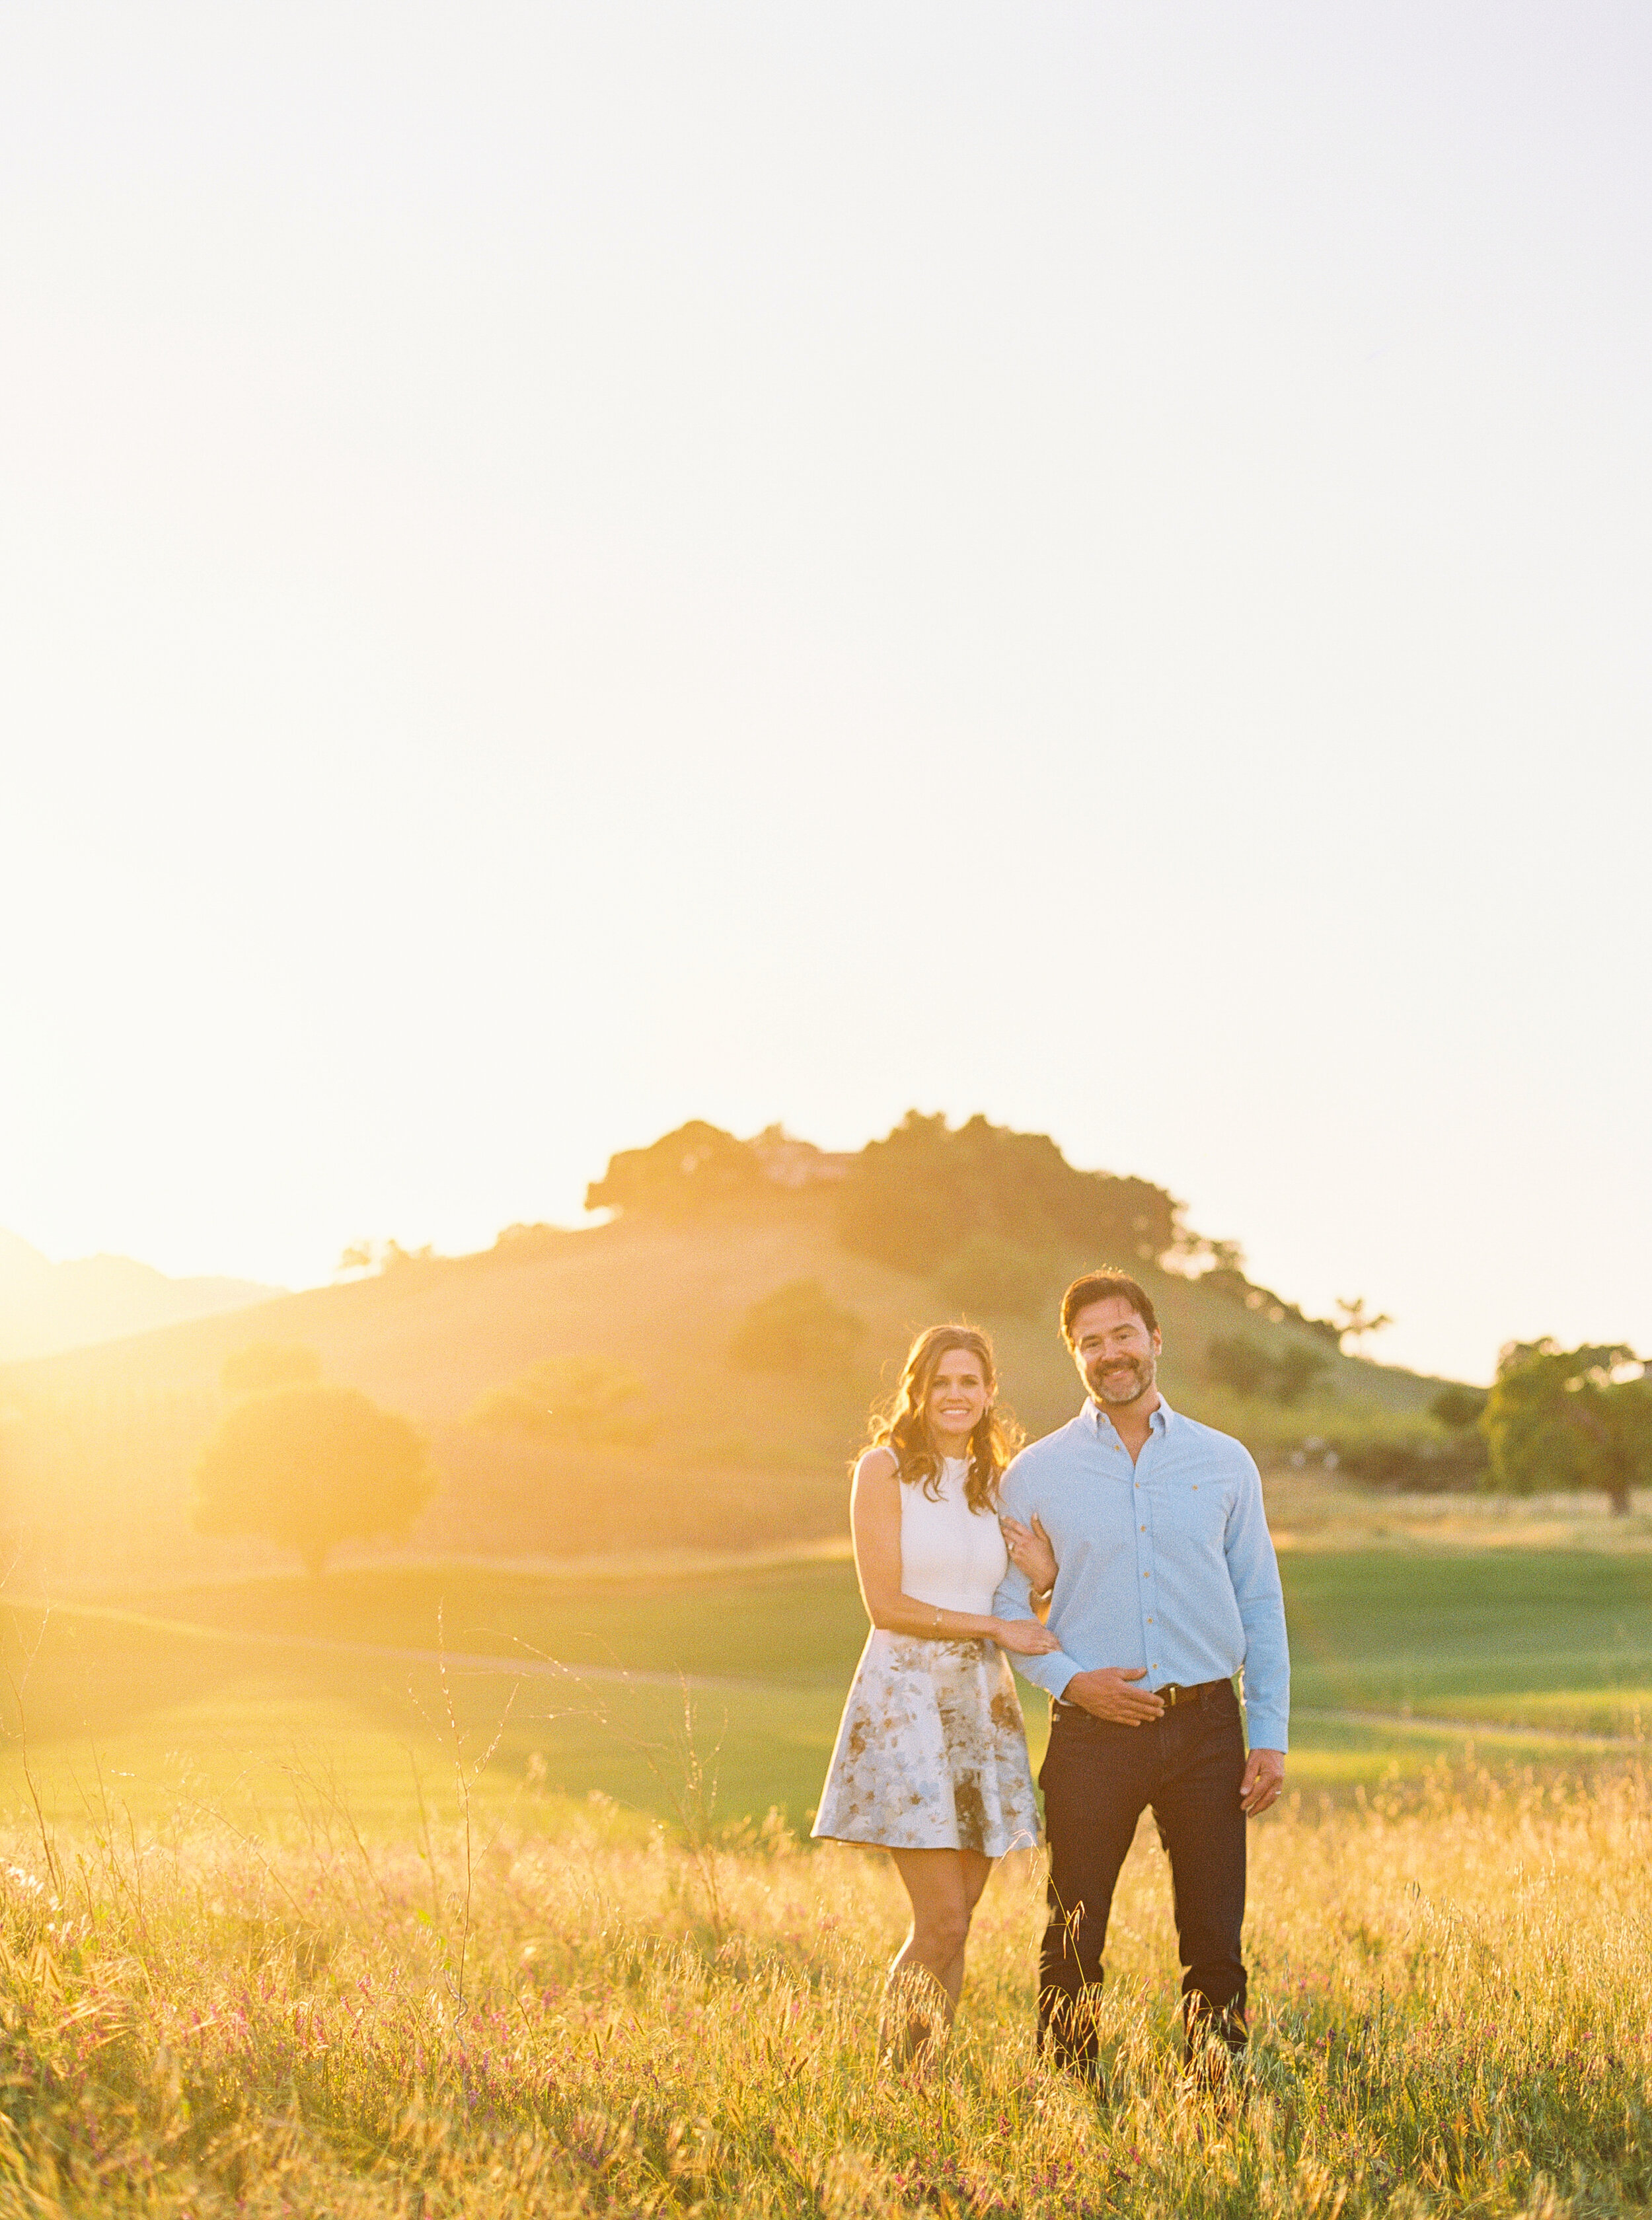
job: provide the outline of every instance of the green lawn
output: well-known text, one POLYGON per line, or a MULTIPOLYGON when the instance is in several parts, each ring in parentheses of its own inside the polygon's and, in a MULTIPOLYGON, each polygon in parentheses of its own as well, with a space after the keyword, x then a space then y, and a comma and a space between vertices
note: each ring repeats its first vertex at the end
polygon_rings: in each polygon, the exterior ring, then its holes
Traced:
POLYGON ((1499 1719, 1587 1731, 1633 1732, 1626 1719, 1652 1683, 1652 1554, 1507 1550, 1437 1553, 1355 1552, 1287 1554, 1281 1559, 1293 1652, 1294 1700, 1305 1708, 1338 1707, 1499 1719))
MULTIPOLYGON (((154 1817, 195 1799, 234 1816, 346 1807, 366 1824, 405 1826, 420 1797, 448 1813, 466 1770, 484 1804, 599 1792, 643 1811, 673 1818, 698 1764, 722 1820, 779 1807, 798 1825, 812 1810, 865 1624, 849 1565, 807 1562, 674 1577, 556 1579, 459 1568, 337 1572, 321 1586, 284 1577, 129 1598, 107 1616, 14 1606, 0 1612, 9 1739, 0 1762, 0 1805, 16 1813, 28 1800, 24 1753, 47 1807, 65 1816, 109 1801, 154 1817), (549 1658, 576 1668, 561 1678, 513 1671, 549 1658), (679 1673, 689 1677, 693 1728, 685 1743, 679 1673), (374 1655, 374 1649, 447 1653, 446 1674, 427 1656, 374 1655)), ((1518 1730, 1637 1733, 1640 1706, 1652 1720, 1652 1556, 1509 1550, 1432 1554, 1365 1551, 1288 1554, 1283 1559, 1299 1712, 1291 1771, 1297 1786, 1335 1791, 1462 1752, 1463 1731, 1424 1721, 1474 1721, 1482 1755, 1555 1762, 1588 1755, 1518 1730), (1347 1712, 1413 1714, 1413 1726, 1313 1716, 1347 1712)), ((1042 1699, 1027 1699, 1035 1755, 1043 1743, 1042 1699)))

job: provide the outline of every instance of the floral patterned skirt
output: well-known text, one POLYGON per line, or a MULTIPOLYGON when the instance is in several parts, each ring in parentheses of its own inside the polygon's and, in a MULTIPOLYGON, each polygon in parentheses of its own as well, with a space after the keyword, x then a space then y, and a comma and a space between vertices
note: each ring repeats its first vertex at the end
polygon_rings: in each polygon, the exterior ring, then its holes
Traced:
POLYGON ((1022 1715, 1007 1658, 995 1644, 981 1641, 932 1640, 873 1630, 867 1642, 848 1696, 813 1833, 819 1837, 903 1849, 970 1849, 994 1858, 1038 1842, 1038 1819, 1022 1715))

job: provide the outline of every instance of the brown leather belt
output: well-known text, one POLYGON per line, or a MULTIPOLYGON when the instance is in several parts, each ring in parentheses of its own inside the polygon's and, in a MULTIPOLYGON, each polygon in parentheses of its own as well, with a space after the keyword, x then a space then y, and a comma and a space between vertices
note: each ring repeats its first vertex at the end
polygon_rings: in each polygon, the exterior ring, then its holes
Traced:
MULTIPOLYGON (((1155 1694, 1162 1699, 1167 1711, 1180 1706, 1201 1705, 1224 1691, 1232 1693, 1232 1683, 1225 1678, 1200 1684, 1167 1684, 1155 1690, 1140 1689, 1140 1693, 1155 1694)), ((1061 1699, 1051 1699, 1052 1717, 1075 1715, 1089 1716, 1081 1706, 1061 1699)))
POLYGON ((1150 1692, 1159 1696, 1168 1708, 1174 1708, 1180 1705, 1201 1704, 1220 1690, 1231 1690, 1231 1683, 1225 1680, 1215 1680, 1205 1683, 1190 1685, 1168 1684, 1150 1692))
MULTIPOLYGON (((1185 1687, 1177 1681, 1167 1681, 1163 1687, 1141 1688, 1141 1683, 1134 1683, 1144 1696, 1163 1696, 1166 1712, 1174 1712, 1179 1703, 1206 1703, 1223 1689, 1232 1694, 1232 1681, 1195 1681, 1192 1687, 1185 1687)), ((1060 1696, 1050 1696, 1050 1718, 1091 1718, 1081 1703, 1068 1703, 1060 1696)))

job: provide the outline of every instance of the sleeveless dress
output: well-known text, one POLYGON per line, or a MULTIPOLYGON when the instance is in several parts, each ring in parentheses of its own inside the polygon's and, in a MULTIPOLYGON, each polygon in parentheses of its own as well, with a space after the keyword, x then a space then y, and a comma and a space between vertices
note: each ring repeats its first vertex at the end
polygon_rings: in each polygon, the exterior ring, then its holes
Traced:
MULTIPOLYGON (((1038 1840, 1037 1812, 1020 1707, 1008 1661, 996 1644, 979 1639, 932 1639, 872 1630, 848 1695, 813 1832, 818 1837, 901 1849, 972 1849, 994 1858, 1038 1840)), ((931 1500, 920 1483, 901 1481, 901 1587, 905 1594, 942 1607, 988 1615, 1009 1560, 994 1513, 971 1512, 964 1494, 967 1461, 950 1458, 942 1466, 939 1500, 931 1500)))

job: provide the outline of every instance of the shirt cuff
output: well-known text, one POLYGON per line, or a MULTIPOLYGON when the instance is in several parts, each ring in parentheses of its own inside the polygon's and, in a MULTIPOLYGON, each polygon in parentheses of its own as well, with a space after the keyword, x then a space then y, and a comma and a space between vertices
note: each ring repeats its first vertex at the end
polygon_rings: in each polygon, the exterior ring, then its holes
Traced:
POLYGON ((1264 1711, 1247 1706, 1246 1715, 1247 1739, 1250 1749, 1260 1748, 1286 1752, 1288 1746, 1288 1730, 1287 1715, 1269 1711, 1264 1711))
POLYGON ((1059 1699, 1072 1678, 1083 1668, 1064 1653, 1057 1651, 1033 1656, 1014 1656, 1012 1661, 1016 1669, 1031 1683, 1052 1697, 1059 1699))

